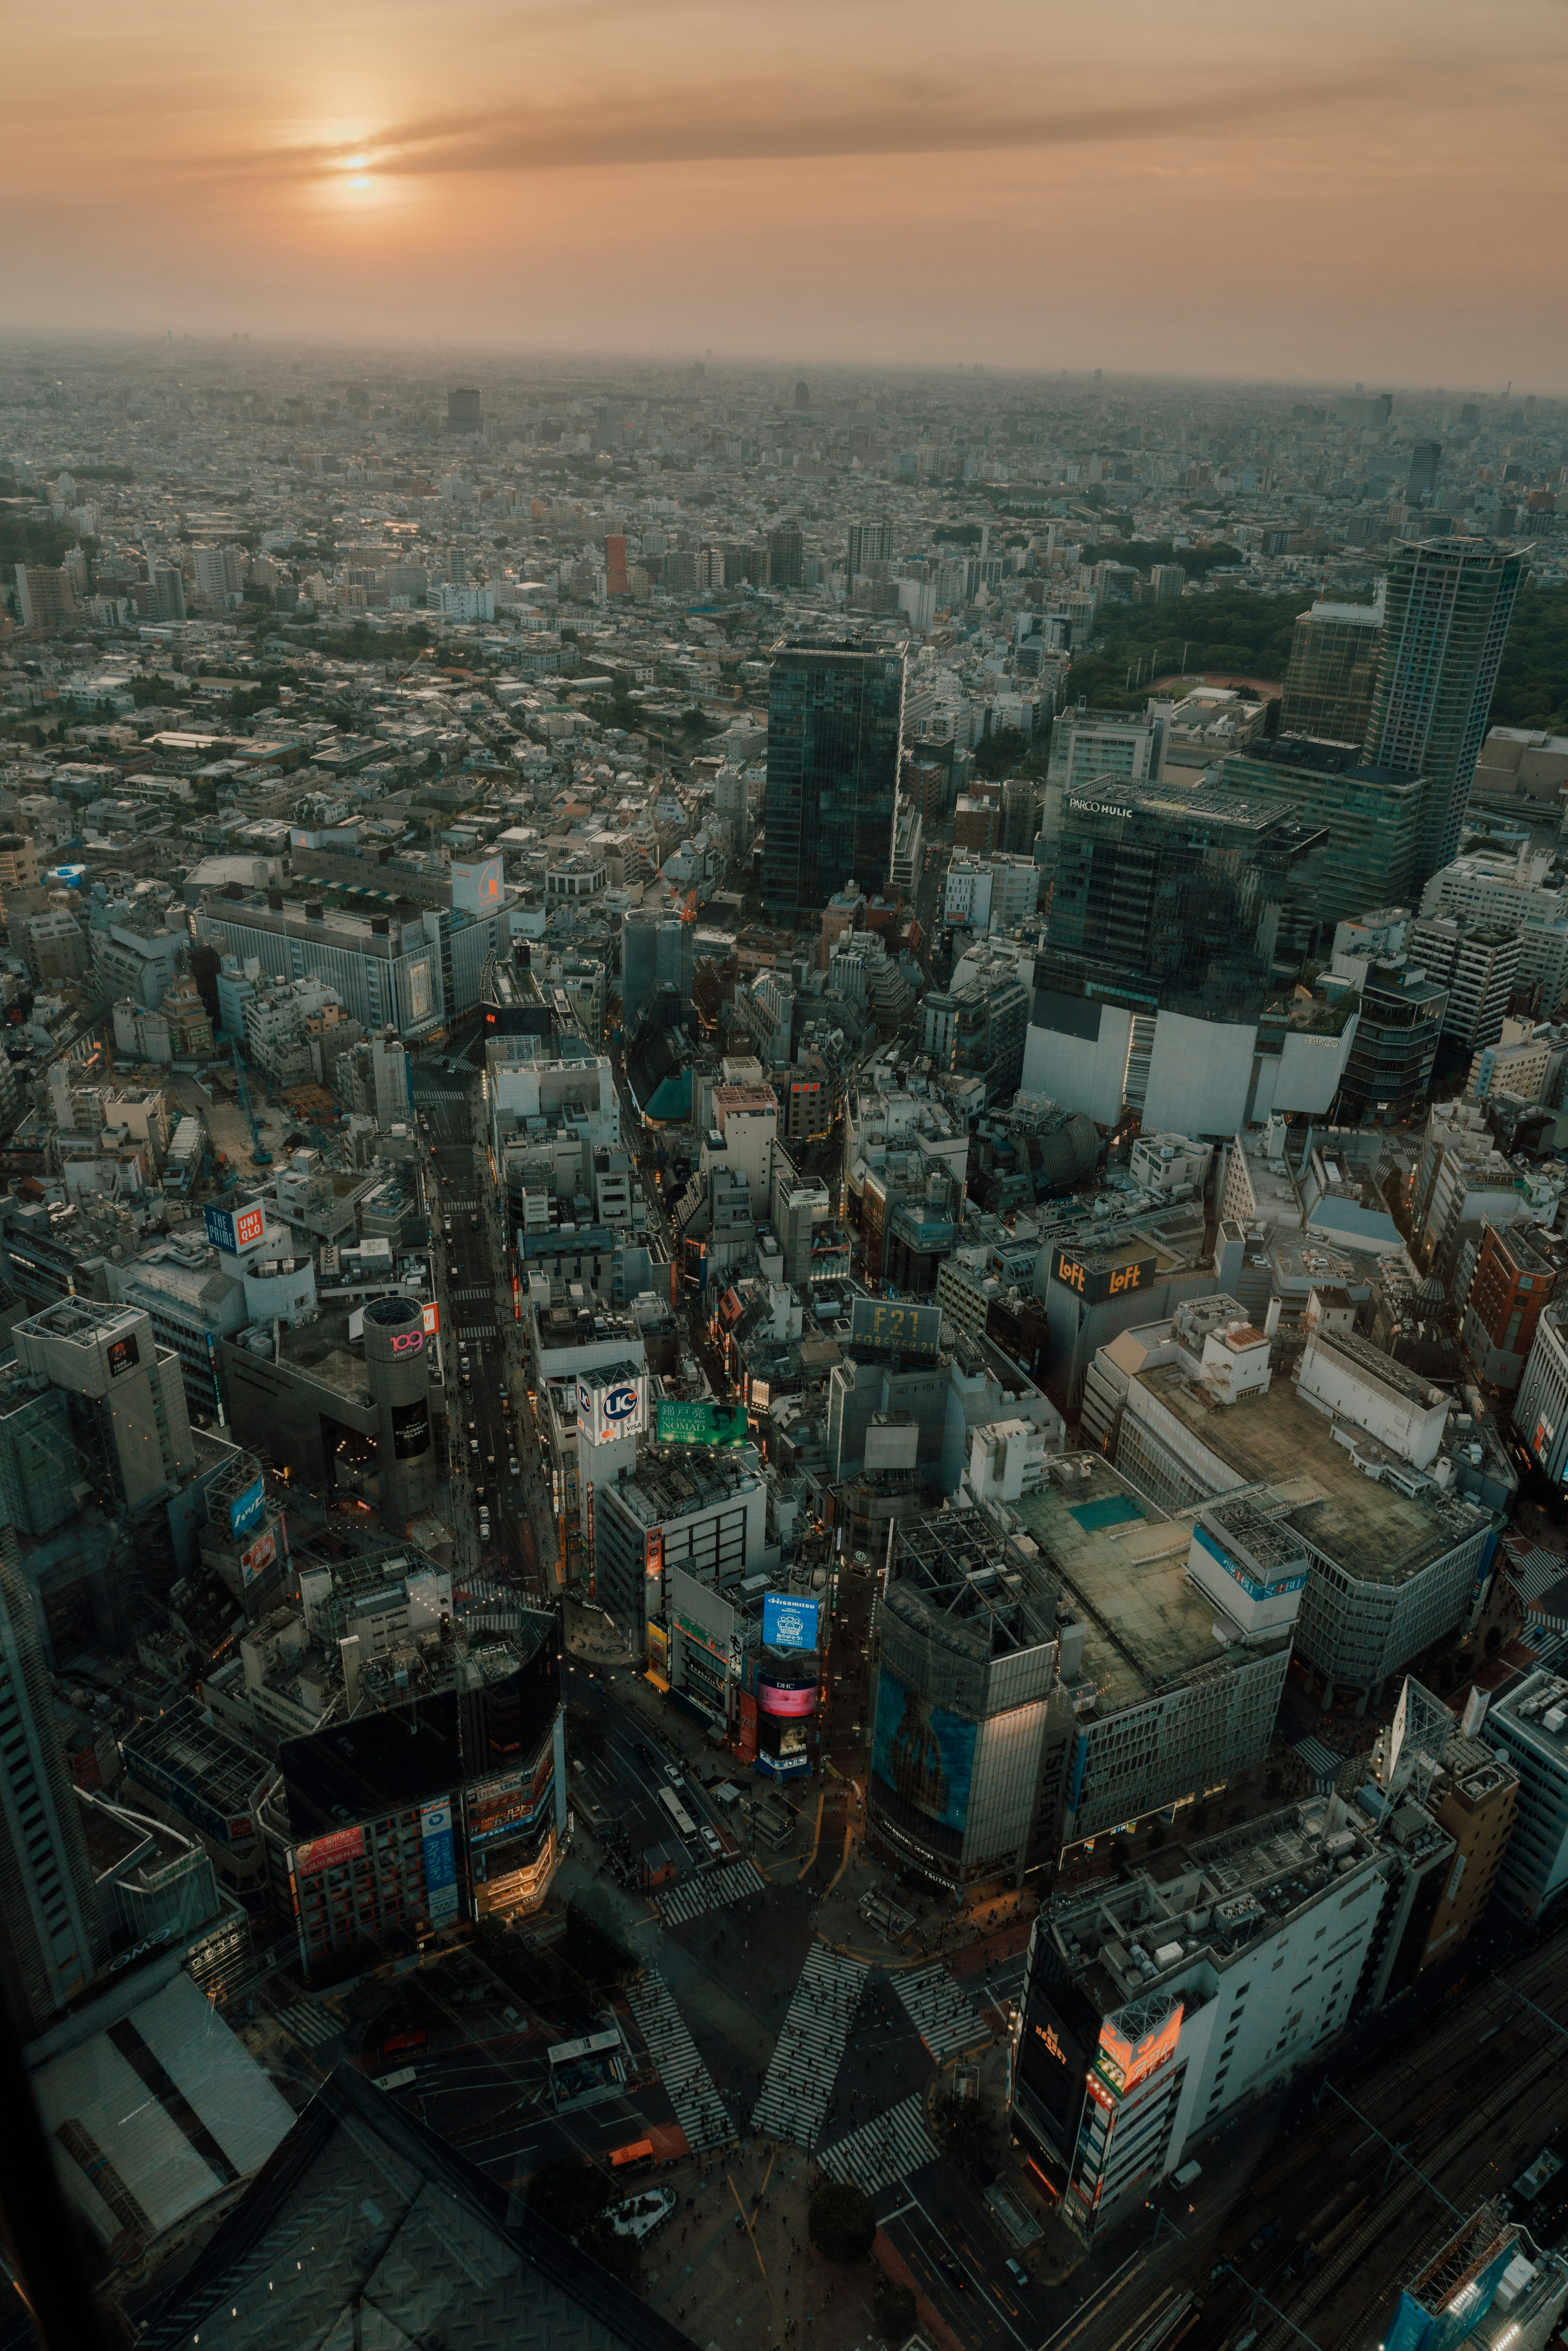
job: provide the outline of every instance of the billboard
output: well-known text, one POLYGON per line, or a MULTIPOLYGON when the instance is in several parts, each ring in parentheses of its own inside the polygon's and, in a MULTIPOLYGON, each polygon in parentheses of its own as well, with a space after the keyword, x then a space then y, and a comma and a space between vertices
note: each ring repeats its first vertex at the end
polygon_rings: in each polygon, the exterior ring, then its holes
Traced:
POLYGON ((916 1813, 962 1835, 967 1819, 977 1737, 977 1725, 932 1704, 927 1696, 913 1691, 884 1667, 880 1676, 872 1755, 873 1774, 916 1813))
POLYGON ((138 1364, 140 1358, 138 1341, 132 1334, 110 1342, 106 1352, 108 1371, 111 1377, 119 1377, 138 1364))
POLYGON ((265 1211, 259 1205, 235 1211, 209 1205, 204 1207, 204 1215, 207 1240, 223 1252, 233 1255, 239 1254, 260 1244, 265 1237, 265 1211))
POLYGON ((458 1915, 458 1895, 451 1802, 446 1798, 424 1803, 421 1808, 421 1826, 426 1896, 426 1912, 433 1925, 449 1924, 458 1915))
POLYGON ((662 1399, 656 1404, 656 1442, 715 1447, 743 1444, 748 1437, 747 1416, 744 1406, 662 1399))
POLYGON ((428 959, 422 959, 407 967, 407 997, 411 1022, 418 1022, 429 1018, 432 1008, 431 985, 431 967, 428 959))
POLYGON ((815 1683, 789 1685, 778 1684, 758 1677, 756 1689, 756 1703, 759 1713, 783 1719, 801 1719, 810 1718, 816 1710, 817 1692, 815 1683))
POLYGON ((656 1527, 648 1531, 645 1537, 645 1577, 651 1580, 662 1577, 664 1565, 663 1527, 656 1527))
POLYGON ((453 905, 476 914, 496 912, 501 904, 504 888, 502 859, 496 857, 477 862, 454 862, 450 870, 453 905))
POLYGON ((856 1297, 852 1305, 851 1343, 934 1358, 939 1351, 942 1313, 940 1306, 856 1297))
POLYGON ((437 1301, 425 1301, 422 1308, 423 1323, 424 1332, 427 1336, 435 1334, 439 1328, 439 1309, 437 1301))
POLYGON ((605 1384, 580 1381, 577 1393, 579 1430, 591 1444, 598 1445, 641 1433, 645 1426, 644 1380, 641 1374, 614 1378, 605 1384))
POLYGON ((239 1561, 244 1583, 248 1584, 271 1566, 276 1557, 276 1537, 268 1529, 239 1554, 239 1561))
POLYGON ((430 1442, 429 1413, 427 1400, 421 1398, 411 1404, 392 1406, 391 1413, 394 1458, 408 1459, 423 1456, 428 1449, 430 1442))
POLYGON ((332 1833, 296 1848, 294 1861, 296 1876, 314 1876, 325 1868, 344 1866, 363 1855, 364 1848, 364 1832, 362 1826, 356 1826, 332 1833))
POLYGON ((549 1798, 553 1771, 553 1756, 548 1750, 536 1772, 512 1771, 470 1785, 465 1797, 467 1839, 471 1849, 531 1827, 538 1819, 541 1805, 549 1798))
POLYGON ((1158 1269, 1158 1258, 1149 1257, 1114 1267, 1094 1266, 1060 1248, 1053 1252, 1051 1270, 1051 1279, 1071 1290, 1087 1304, 1099 1304, 1113 1298, 1148 1289, 1158 1269))
POLYGON ((259 1476, 230 1504, 230 1532, 236 1536, 247 1532, 259 1522, 265 1512, 266 1502, 264 1479, 259 1476))
POLYGON ((764 1646, 781 1650, 815 1650, 818 1646, 818 1626, 821 1603, 816 1599, 788 1594, 766 1593, 763 1602, 762 1637, 764 1646))

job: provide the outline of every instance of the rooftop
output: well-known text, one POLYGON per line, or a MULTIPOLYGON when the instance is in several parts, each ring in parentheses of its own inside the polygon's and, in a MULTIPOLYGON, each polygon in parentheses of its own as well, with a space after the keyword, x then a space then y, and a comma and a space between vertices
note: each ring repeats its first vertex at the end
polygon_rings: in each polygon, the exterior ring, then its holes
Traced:
POLYGON ((896 1570, 889 1583, 885 1604, 922 1631, 987 1659, 1035 1647, 1055 1636, 1056 1589, 1044 1562, 1019 1552, 981 1510, 946 1510, 903 1524, 900 1531, 896 1570))
POLYGON ((1288 1519, 1302 1538, 1359 1581, 1398 1586, 1483 1525, 1488 1514, 1450 1495, 1407 1496, 1395 1486, 1366 1476, 1335 1438, 1333 1423, 1300 1400, 1289 1380, 1276 1380, 1268 1391, 1223 1405, 1178 1364, 1144 1373, 1140 1384, 1242 1485, 1264 1484, 1302 1494, 1288 1519))

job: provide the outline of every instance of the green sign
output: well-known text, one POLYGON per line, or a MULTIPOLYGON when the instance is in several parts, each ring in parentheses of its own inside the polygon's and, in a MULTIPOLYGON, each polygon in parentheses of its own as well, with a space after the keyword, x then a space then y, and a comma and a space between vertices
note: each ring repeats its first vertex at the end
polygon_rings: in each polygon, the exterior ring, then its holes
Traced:
POLYGON ((747 1441, 749 1432, 746 1406, 686 1402, 664 1399, 656 1404, 656 1438, 657 1442, 713 1447, 738 1445, 747 1441))

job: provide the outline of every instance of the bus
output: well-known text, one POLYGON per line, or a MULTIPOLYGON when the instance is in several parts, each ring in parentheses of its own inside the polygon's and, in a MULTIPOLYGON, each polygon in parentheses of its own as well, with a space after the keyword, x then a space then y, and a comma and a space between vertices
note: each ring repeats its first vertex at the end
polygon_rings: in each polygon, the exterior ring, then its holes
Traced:
POLYGON ((666 1787, 659 1791, 659 1800, 678 1833, 685 1838, 695 1838, 697 1834, 696 1824, 682 1805, 674 1789, 666 1787))

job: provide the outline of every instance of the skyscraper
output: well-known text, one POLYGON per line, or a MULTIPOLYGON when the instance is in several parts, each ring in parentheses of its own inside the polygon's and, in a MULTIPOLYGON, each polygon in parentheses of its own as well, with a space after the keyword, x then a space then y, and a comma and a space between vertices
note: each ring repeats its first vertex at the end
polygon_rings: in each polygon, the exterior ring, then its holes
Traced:
POLYGON ((847 569, 852 577, 864 573, 873 561, 891 561, 893 554, 893 530, 890 523, 861 521, 851 525, 848 533, 847 569))
POLYGON ((54 1701, 27 1584, 18 1565, 16 1533, 0 1526, 0 1966, 29 2027, 36 2031, 86 1989, 95 1970, 99 1915, 82 1823, 58 1732, 54 1701))
POLYGON ((1418 504, 1422 498, 1435 494, 1442 451, 1440 444, 1433 441, 1418 441, 1414 447, 1406 483, 1406 497, 1409 502, 1418 504))
POLYGON ((902 647, 862 648, 848 642, 818 643, 784 639, 775 649, 770 674, 763 896, 769 916, 792 927, 815 916, 831 893, 852 879, 869 895, 884 891, 889 876, 905 693, 905 660, 902 647))
POLYGON ((1364 738, 1375 680, 1384 619, 1382 586, 1374 604, 1321 601, 1297 616, 1284 683, 1279 730, 1281 737, 1299 737, 1361 746, 1364 738))
POLYGON ((1491 540, 1448 536, 1396 545, 1389 557, 1384 641, 1364 746, 1367 758, 1382 766, 1427 776, 1429 786, 1427 832, 1414 879, 1417 884, 1456 855, 1478 755, 1485 735, 1494 684, 1523 569, 1523 559, 1491 540))
POLYGON ((802 535, 797 526, 782 525, 768 533, 768 583, 774 587, 801 587, 804 582, 804 561, 802 535))
POLYGON ((450 389, 447 395, 447 430, 449 434, 477 434, 482 431, 481 397, 479 391, 472 388, 450 389))

